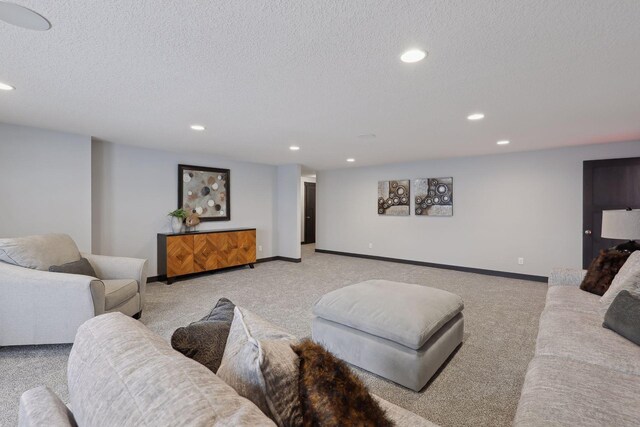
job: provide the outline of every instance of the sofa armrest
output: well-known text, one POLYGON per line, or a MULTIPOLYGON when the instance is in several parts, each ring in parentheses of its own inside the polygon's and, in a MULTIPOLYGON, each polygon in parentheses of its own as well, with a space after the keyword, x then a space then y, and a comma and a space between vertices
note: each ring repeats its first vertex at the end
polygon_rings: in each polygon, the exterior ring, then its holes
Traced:
POLYGON ((66 343, 73 342, 77 327, 85 321, 104 312, 105 304, 105 290, 103 282, 93 277, 88 276, 35 270, 0 262, 0 346, 7 345, 66 343))
POLYGON ((582 282, 587 270, 564 268, 556 268, 551 271, 548 282, 548 286, 579 286, 582 282))
POLYGON ((20 400, 18 427, 76 427, 77 425, 71 412, 55 393, 45 386, 41 386, 22 393, 20 400))
POLYGON ((86 258, 94 268, 98 277, 103 280, 120 279, 135 279, 138 283, 138 288, 141 300, 141 309, 144 305, 144 299, 146 287, 148 265, 148 261, 145 259, 88 254, 83 253, 82 256, 86 258))
POLYGON ((387 401, 372 393, 371 395, 374 399, 384 411, 388 419, 390 419, 395 426, 400 427, 437 427, 439 426, 429 421, 414 413, 407 410, 387 401))

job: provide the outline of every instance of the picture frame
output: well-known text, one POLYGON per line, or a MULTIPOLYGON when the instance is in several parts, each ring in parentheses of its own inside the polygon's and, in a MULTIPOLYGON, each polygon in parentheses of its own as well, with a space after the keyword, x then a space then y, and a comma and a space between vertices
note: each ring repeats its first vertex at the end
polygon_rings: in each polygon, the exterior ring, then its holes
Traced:
POLYGON ((201 221, 229 221, 231 218, 230 169, 178 164, 178 208, 183 208, 189 213, 198 213, 201 221))
POLYGON ((416 216, 447 217, 453 216, 454 196, 453 177, 439 177, 437 178, 420 178, 414 180, 414 212, 416 216))
POLYGON ((377 211, 378 215, 385 216, 410 216, 410 179, 397 180, 379 181, 378 186, 377 211))

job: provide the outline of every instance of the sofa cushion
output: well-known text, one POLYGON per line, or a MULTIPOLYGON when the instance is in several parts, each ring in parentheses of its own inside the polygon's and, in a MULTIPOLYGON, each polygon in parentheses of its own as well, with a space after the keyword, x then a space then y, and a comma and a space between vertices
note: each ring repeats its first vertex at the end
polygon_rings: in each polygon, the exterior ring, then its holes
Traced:
POLYGON ((459 296, 446 291, 419 285, 381 280, 370 280, 332 291, 323 296, 314 304, 313 314, 324 319, 334 322, 380 337, 385 338, 415 350, 419 349, 424 343, 446 323, 462 311, 464 304, 459 296))
POLYGON ((112 310, 133 297, 138 293, 138 285, 136 280, 130 279, 114 279, 110 280, 102 280, 105 287, 105 310, 112 310))
POLYGON ((633 295, 629 291, 623 290, 618 294, 609 308, 605 316, 603 326, 610 329, 634 343, 640 346, 640 296, 633 295))
POLYGON ((81 258, 80 260, 60 265, 54 265, 50 266, 48 270, 51 272, 84 275, 93 277, 97 277, 96 273, 93 267, 90 263, 86 258, 81 258))
POLYGON ((581 290, 575 286, 550 286, 547 291, 546 302, 545 307, 549 308, 553 307, 567 311, 575 311, 591 313, 596 313, 599 307, 599 300, 598 296, 581 290))
POLYGON ((529 365, 515 419, 514 425, 518 427, 564 426, 599 427, 605 426, 628 427, 640 425, 640 384, 639 377, 595 365, 572 360, 552 357, 536 356, 529 365))
POLYGON ((548 283, 549 287, 562 286, 572 286, 579 287, 586 274, 586 270, 571 268, 554 268, 551 272, 548 279, 548 283))
POLYGON ((161 425, 218 426, 273 426, 272 422, 252 403, 238 394, 207 368, 173 350, 165 340, 151 332, 141 323, 120 313, 110 313, 90 319, 79 328, 68 362, 68 386, 71 406, 78 425, 95 427, 110 426, 157 426, 161 425))
POLYGON ((602 318, 604 315, 619 292, 625 289, 632 293, 636 293, 640 292, 640 251, 636 251, 631 254, 614 279, 606 293, 602 297, 600 300, 600 311, 602 318))
POLYGON ((194 322, 187 326, 176 329, 172 335, 171 340, 172 347, 186 356, 191 358, 209 368, 212 372, 216 373, 221 363, 234 314, 235 305, 229 300, 225 298, 221 298, 216 304, 209 314, 198 321, 194 322))
POLYGON ((601 296, 606 292, 615 277, 629 256, 629 252, 620 251, 613 249, 600 250, 599 255, 592 261, 580 286, 580 289, 601 296))
POLYGON ((299 361, 298 357, 291 348, 291 343, 296 342, 294 337, 247 310, 236 306, 232 323, 222 361, 216 374, 240 394, 253 402, 280 426, 297 426, 302 424, 302 416, 298 392, 299 361))
POLYGON ((46 386, 39 386, 23 393, 20 399, 18 427, 40 427, 44 426, 67 427, 76 427, 77 425, 72 413, 54 392, 46 386))
POLYGON ((366 387, 349 368, 346 363, 338 359, 320 345, 308 339, 292 347, 300 358, 300 380, 299 384, 304 426, 375 426, 384 427, 393 425, 377 402, 369 393, 366 387))
POLYGON ((75 243, 71 237, 66 234, 46 234, 23 237, 13 238, 0 238, 0 260, 8 263, 27 268, 48 271, 50 266, 65 264, 71 262, 80 260, 81 256, 79 251, 75 243))
POLYGON ((630 374, 640 375, 640 347, 615 333, 602 327, 602 320, 597 311, 590 313, 575 311, 570 311, 549 307, 544 310, 541 316, 535 354, 541 356, 555 356, 595 365, 630 374))

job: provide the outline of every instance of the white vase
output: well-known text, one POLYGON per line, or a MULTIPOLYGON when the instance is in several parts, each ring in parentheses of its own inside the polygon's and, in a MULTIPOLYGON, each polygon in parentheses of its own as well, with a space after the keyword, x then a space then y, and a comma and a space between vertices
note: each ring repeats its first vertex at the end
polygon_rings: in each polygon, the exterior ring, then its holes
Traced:
POLYGON ((176 217, 172 217, 171 224, 172 229, 174 233, 179 233, 182 231, 182 227, 183 223, 181 218, 176 217))

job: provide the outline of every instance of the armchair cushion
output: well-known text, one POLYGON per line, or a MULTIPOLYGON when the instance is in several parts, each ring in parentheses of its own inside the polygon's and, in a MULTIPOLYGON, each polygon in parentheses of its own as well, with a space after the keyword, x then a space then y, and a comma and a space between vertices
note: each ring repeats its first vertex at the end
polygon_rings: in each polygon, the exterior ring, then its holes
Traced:
POLYGON ((96 272, 98 279, 106 280, 122 279, 133 280, 137 281, 138 291, 140 295, 140 310, 144 309, 144 299, 146 287, 148 262, 144 259, 89 254, 83 253, 82 255, 89 261, 96 272))
POLYGON ((75 243, 71 237, 66 234, 46 234, 23 237, 13 238, 0 238, 0 260, 18 266, 45 271, 48 271, 50 266, 65 264, 71 262, 80 260, 80 253, 75 243))
POLYGON ((81 258, 80 260, 60 265, 53 265, 49 267, 49 271, 52 272, 64 273, 84 275, 93 277, 97 277, 95 271, 89 262, 86 258, 81 258))
POLYGON ((105 288, 105 310, 108 311, 113 309, 135 296, 138 292, 138 285, 135 279, 114 279, 110 280, 102 280, 105 288))

